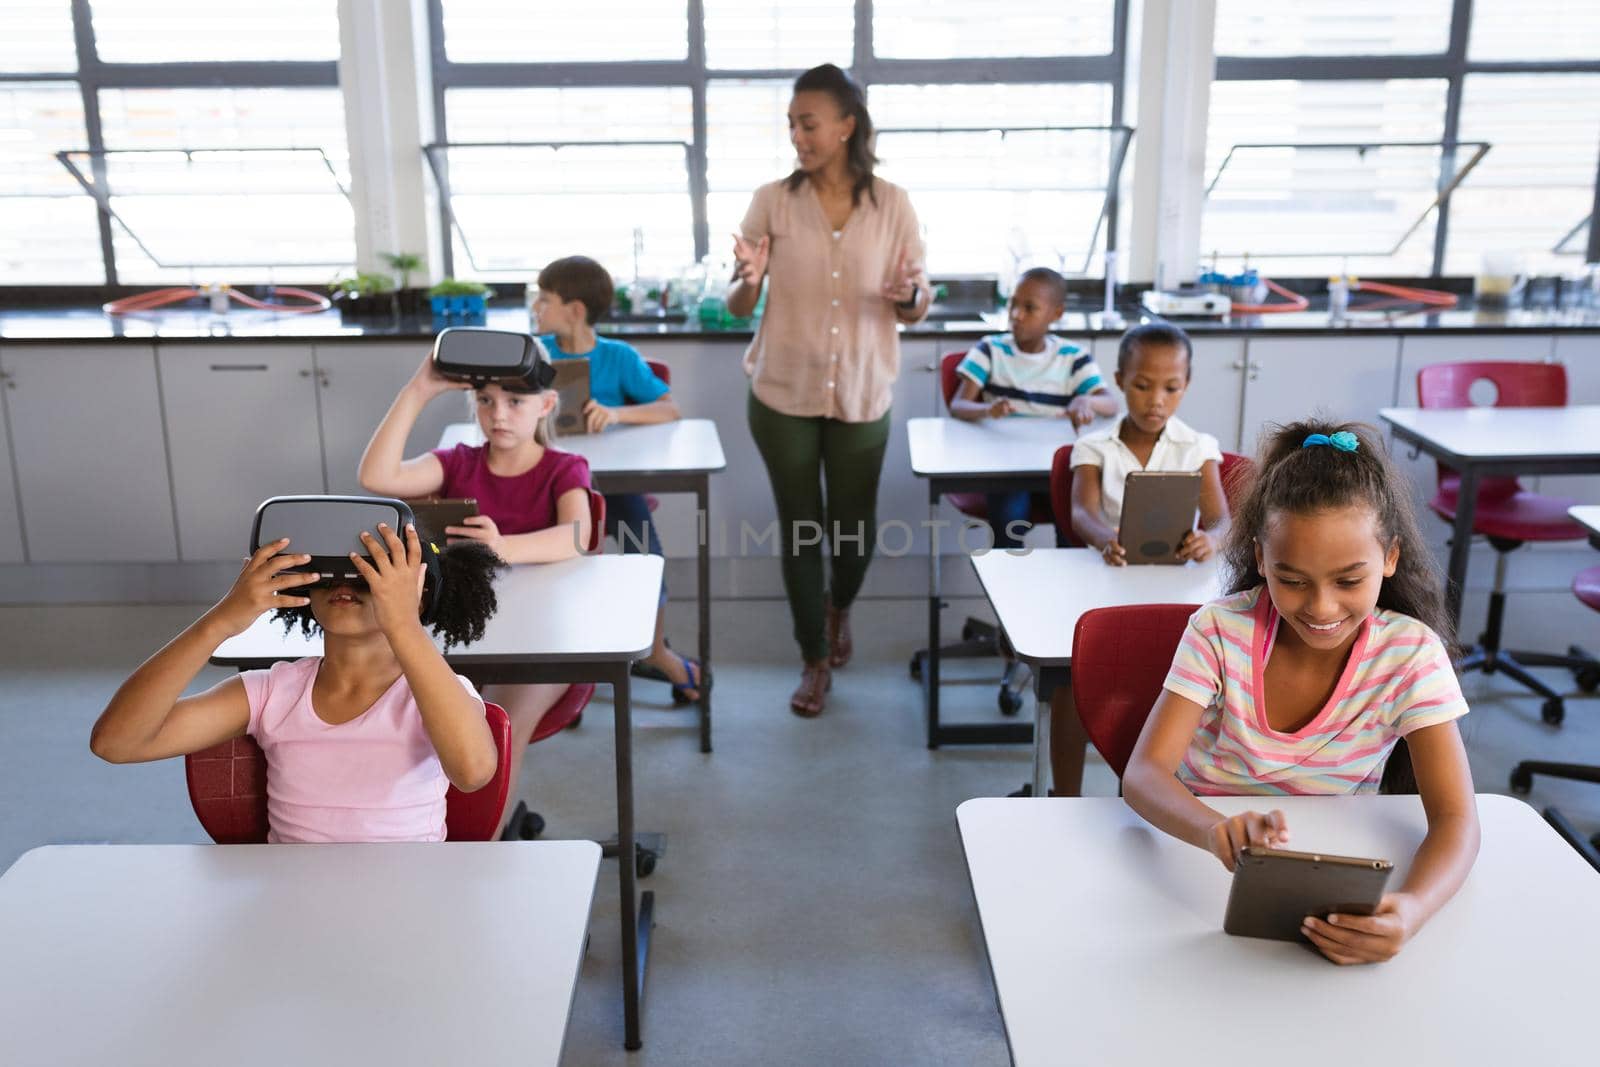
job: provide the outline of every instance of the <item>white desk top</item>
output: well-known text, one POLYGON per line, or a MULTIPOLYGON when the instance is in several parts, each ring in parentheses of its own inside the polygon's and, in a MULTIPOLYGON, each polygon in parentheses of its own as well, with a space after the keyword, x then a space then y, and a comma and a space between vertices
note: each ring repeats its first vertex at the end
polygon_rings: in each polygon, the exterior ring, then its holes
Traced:
POLYGON ((1563 407, 1485 407, 1452 409, 1382 408, 1379 416, 1397 428, 1406 428, 1459 457, 1481 459, 1498 458, 1515 459, 1600 457, 1600 405, 1575 405, 1563 407))
POLYGON ((601 849, 591 841, 370 845, 111 845, 42 847, 22 855, 0 882, 0 1026, 9 1062, 164 1067, 174 1064, 286 1065, 427 1064, 557 1064, 560 1060, 596 883, 601 849))
POLYGON ((1600 506, 1588 505, 1570 507, 1568 512, 1569 516, 1596 536, 1600 536, 1600 506))
POLYGON ((1094 608, 1141 604, 1174 603, 1200 604, 1221 595, 1221 576, 1216 556, 1202 565, 1109 567, 1094 548, 1035 549, 1019 555, 997 550, 971 556, 972 563, 987 596, 1018 657, 1034 665, 1071 666, 1073 632, 1081 615, 1094 608))
MULTIPOLYGON (((1284 1062, 1345 1067, 1368 1058, 1396 1064, 1594 1064, 1594 994, 1600 979, 1600 879, 1530 808, 1513 798, 1481 795, 1482 853, 1464 887, 1392 962, 1341 969, 1299 944, 1227 936, 1220 929, 1231 877, 1211 855, 1159 833, 1117 798, 978 799, 960 805, 958 823, 1014 1061, 1020 1067, 1048 1064, 1124 1065, 1284 1062)), ((1418 797, 1207 798, 1226 814, 1268 804, 1285 811, 1296 849, 1390 858, 1398 886, 1426 824, 1418 797)))
MULTIPOLYGON (((1016 417, 968 422, 949 417, 910 418, 907 428, 912 470, 916 476, 1049 475, 1055 451, 1062 445, 1075 442, 1079 436, 1069 419, 1016 417)), ((1084 428, 1082 436, 1109 428, 1114 420, 1099 420, 1084 428)))
MULTIPOLYGON (((449 661, 459 667, 481 664, 549 661, 606 661, 639 659, 651 649, 664 561, 658 556, 642 554, 586 556, 557 563, 515 566, 502 574, 495 585, 499 607, 480 642, 452 649, 449 661)), ((294 659, 322 654, 321 636, 303 637, 297 628, 288 635, 270 613, 261 615, 248 631, 223 643, 210 659, 215 665, 232 666, 268 659, 294 659)))
MULTIPOLYGON (((714 421, 707 419, 684 419, 671 422, 645 425, 616 425, 598 434, 563 435, 557 438, 554 448, 582 456, 588 461, 592 474, 704 473, 720 471, 726 468, 726 460, 714 421)), ((476 421, 447 425, 437 447, 450 448, 457 444, 480 445, 485 440, 476 421)))

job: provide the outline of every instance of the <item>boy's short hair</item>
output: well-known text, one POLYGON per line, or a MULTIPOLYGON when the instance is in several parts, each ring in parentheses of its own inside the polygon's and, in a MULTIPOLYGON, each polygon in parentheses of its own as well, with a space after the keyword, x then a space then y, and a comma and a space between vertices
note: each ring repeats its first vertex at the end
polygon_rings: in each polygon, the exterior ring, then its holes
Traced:
POLYGON ((1067 300, 1068 290, 1066 279, 1055 270, 1044 267, 1035 267, 1024 272, 1017 280, 1017 289, 1025 282, 1040 282, 1048 287, 1056 304, 1064 306, 1067 300))
POLYGON ((588 325, 594 325, 609 311, 614 297, 614 286, 611 276, 598 262, 586 256, 569 256, 555 260, 542 269, 537 279, 537 288, 555 293, 564 301, 578 300, 584 303, 588 325))
POLYGON ((1168 322, 1153 322, 1132 327, 1123 334, 1119 342, 1117 357, 1117 373, 1126 375, 1129 363, 1142 345, 1151 345, 1181 347, 1185 353, 1186 381, 1192 379, 1193 348, 1190 338, 1182 328, 1168 322))

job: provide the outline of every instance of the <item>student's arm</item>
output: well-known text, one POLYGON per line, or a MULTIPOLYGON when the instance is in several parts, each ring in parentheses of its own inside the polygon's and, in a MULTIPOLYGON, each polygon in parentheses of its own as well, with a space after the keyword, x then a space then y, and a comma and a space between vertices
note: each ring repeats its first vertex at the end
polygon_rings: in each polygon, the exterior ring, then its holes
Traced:
POLYGON ((235 675, 203 693, 185 698, 181 695, 223 641, 245 631, 262 612, 281 607, 307 605, 309 601, 293 591, 318 579, 314 574, 278 573, 283 566, 309 562, 309 555, 273 557, 289 544, 286 539, 262 547, 248 560, 231 590, 223 599, 138 668, 118 689, 92 729, 90 747, 94 754, 111 763, 145 762, 196 752, 246 733, 250 711, 244 683, 235 675))
POLYGON ((430 354, 400 392, 370 441, 362 457, 358 470, 359 481, 366 490, 376 494, 404 498, 424 497, 436 493, 443 485, 444 473, 437 457, 428 452, 406 461, 403 455, 406 440, 423 408, 435 397, 449 391, 469 388, 468 384, 452 382, 439 375, 434 368, 430 354))
POLYGON ((682 416, 670 392, 651 402, 626 405, 616 410, 617 422, 638 425, 664 423, 679 420, 682 416))
POLYGON ((624 346, 621 380, 622 406, 609 408, 592 399, 585 405, 584 412, 589 433, 600 432, 615 423, 643 425, 677 421, 681 415, 668 387, 655 373, 641 354, 630 346, 624 346))
POLYGON ((1180 560, 1202 561, 1211 557, 1219 545, 1229 518, 1228 507, 1220 476, 1220 466, 1215 460, 1206 460, 1201 469, 1202 478, 1199 504, 1200 520, 1198 529, 1189 531, 1180 544, 1177 555, 1180 560))
POLYGON ((1014 407, 1008 398, 998 398, 991 402, 981 401, 981 387, 971 378, 961 375, 957 392, 950 402, 950 412, 953 417, 966 421, 976 421, 986 418, 998 418, 1013 414, 1014 407))
POLYGON ((501 535, 491 517, 482 514, 469 517, 464 521, 469 525, 446 527, 447 536, 468 538, 483 542, 505 561, 512 564, 556 562, 578 556, 589 541, 592 525, 587 488, 573 488, 565 491, 557 498, 557 524, 549 528, 525 534, 501 535))
POLYGON ((1086 464, 1074 468, 1071 505, 1071 524, 1074 534, 1084 543, 1101 551, 1107 562, 1113 565, 1125 565, 1125 554, 1117 539, 1117 530, 1104 521, 1103 498, 1101 483, 1103 467, 1086 464))
POLYGON ((1247 845, 1272 846, 1287 844, 1289 835, 1283 812, 1275 810, 1265 814, 1253 811, 1226 818, 1194 796, 1176 777, 1176 772, 1192 741, 1205 708, 1164 688, 1141 733, 1122 779, 1123 795, 1130 807, 1153 826, 1174 837, 1211 852, 1232 872, 1238 851, 1247 845))
POLYGON ((450 782, 463 792, 472 792, 490 783, 498 768, 498 751, 486 720, 483 702, 467 691, 437 649, 418 617, 423 577, 423 556, 415 527, 408 524, 404 544, 390 527, 379 525, 381 541, 364 531, 360 538, 374 561, 370 564, 353 552, 351 558, 371 592, 376 618, 399 663, 419 709, 424 728, 450 782))
POLYGON ((1074 397, 1064 412, 1065 417, 1070 418, 1075 427, 1079 428, 1092 422, 1098 418, 1107 418, 1116 414, 1118 410, 1117 397, 1107 387, 1100 385, 1088 393, 1074 397))
POLYGON ((1480 833, 1468 761, 1455 721, 1450 721, 1412 731, 1406 738, 1429 828, 1415 855, 1409 872, 1399 890, 1385 894, 1375 914, 1368 916, 1333 914, 1324 921, 1308 917, 1303 928, 1310 939, 1331 961, 1343 964, 1378 962, 1391 958, 1457 892, 1472 867, 1479 849, 1480 833))

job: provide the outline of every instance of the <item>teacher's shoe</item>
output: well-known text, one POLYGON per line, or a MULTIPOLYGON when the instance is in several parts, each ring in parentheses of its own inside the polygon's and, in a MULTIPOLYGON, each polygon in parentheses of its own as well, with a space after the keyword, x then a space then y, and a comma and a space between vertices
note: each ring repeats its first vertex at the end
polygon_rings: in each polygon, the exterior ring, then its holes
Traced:
POLYGON ((804 663, 800 683, 791 697, 791 709, 796 715, 806 718, 814 718, 821 714, 825 706, 827 693, 831 687, 831 670, 826 660, 804 663))
POLYGON ((853 654, 853 646, 848 609, 836 609, 830 600, 825 603, 826 628, 830 651, 828 662, 830 667, 839 668, 849 663, 853 654))

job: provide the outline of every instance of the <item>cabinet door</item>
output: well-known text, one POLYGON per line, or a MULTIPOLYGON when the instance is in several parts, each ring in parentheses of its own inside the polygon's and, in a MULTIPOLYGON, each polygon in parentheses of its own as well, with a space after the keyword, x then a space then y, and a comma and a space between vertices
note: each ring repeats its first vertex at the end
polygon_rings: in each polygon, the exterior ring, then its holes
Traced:
POLYGON ((160 346, 158 357, 168 434, 181 556, 185 561, 238 560, 247 553, 251 520, 260 501, 275 495, 324 493, 312 357, 309 345, 257 345, 219 342, 160 346))
MULTIPOLYGON (((364 494, 357 475, 360 459, 370 439, 402 387, 415 372, 428 349, 427 344, 375 343, 317 344, 315 353, 319 387, 323 448, 323 471, 331 494, 364 494)), ((422 413, 407 440, 404 455, 410 457, 435 448, 446 425, 474 419, 470 393, 452 392, 436 398, 422 413)))
MULTIPOLYGON (((1193 359, 1190 383, 1178 413, 1181 419, 1195 429, 1215 436, 1224 451, 1241 451, 1241 438, 1245 344, 1241 338, 1212 338, 1192 337, 1193 359)), ((1116 347, 1114 343, 1101 365, 1107 375, 1114 375, 1116 368, 1116 347)), ((1243 451, 1253 450, 1254 434, 1253 429, 1243 436, 1243 451)))
MULTIPOLYGON (((1569 404, 1600 405, 1600 334, 1556 334, 1554 345, 1555 359, 1566 366, 1568 376, 1569 404)), ((1586 504, 1600 503, 1600 475, 1545 477, 1538 480, 1541 488, 1552 493, 1573 497, 1586 504)))
POLYGON ((20 513, 18 507, 8 419, 4 413, 9 401, 6 395, 15 389, 2 365, 0 368, 0 564, 25 562, 20 513))
POLYGON ((1267 424, 1283 424, 1317 415, 1339 420, 1353 420, 1379 425, 1378 410, 1395 404, 1399 349, 1397 336, 1379 337, 1289 338, 1252 339, 1248 342, 1243 429, 1245 439, 1253 442, 1267 424))
POLYGON ((172 498, 163 433, 154 348, 144 343, 7 348, 1 356, 8 378, 7 405, 29 561, 36 563, 121 562, 168 562, 177 560, 172 498))

